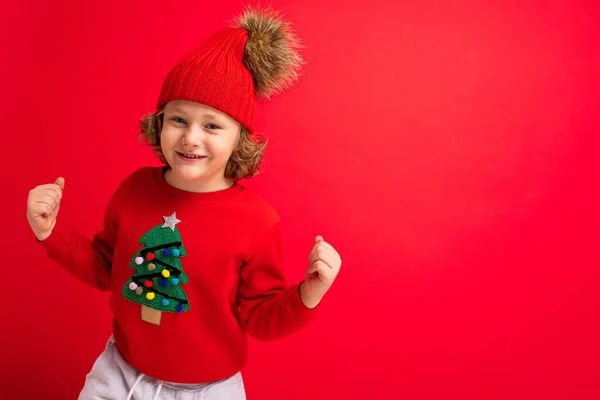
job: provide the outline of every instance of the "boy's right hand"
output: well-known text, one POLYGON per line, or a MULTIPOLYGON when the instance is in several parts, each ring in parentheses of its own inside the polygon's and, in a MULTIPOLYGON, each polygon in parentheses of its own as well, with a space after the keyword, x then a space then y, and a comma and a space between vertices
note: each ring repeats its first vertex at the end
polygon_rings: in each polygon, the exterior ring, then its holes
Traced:
POLYGON ((56 223, 56 219, 59 209, 65 182, 64 178, 60 177, 52 184, 39 185, 29 192, 27 204, 27 218, 31 228, 38 239, 42 241, 49 237, 56 223))

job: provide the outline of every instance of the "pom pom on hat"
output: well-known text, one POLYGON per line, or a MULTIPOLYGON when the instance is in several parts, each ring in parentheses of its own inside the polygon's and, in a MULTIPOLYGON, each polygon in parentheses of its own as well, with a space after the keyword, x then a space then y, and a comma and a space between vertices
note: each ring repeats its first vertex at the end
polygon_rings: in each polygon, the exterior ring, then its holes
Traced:
POLYGON ((291 24, 283 19, 281 12, 270 8, 261 9, 253 7, 247 7, 243 14, 237 18, 236 26, 248 30, 248 36, 243 61, 254 77, 255 93, 258 97, 267 98, 281 93, 290 88, 298 81, 302 68, 305 63, 299 52, 303 47, 291 24))

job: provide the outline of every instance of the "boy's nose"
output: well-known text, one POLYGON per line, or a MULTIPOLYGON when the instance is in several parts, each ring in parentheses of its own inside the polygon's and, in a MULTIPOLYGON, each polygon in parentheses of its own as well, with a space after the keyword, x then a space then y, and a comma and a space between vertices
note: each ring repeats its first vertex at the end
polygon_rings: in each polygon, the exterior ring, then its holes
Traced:
POLYGON ((202 137, 203 133, 201 130, 195 129, 189 129, 183 136, 182 138, 184 146, 194 147, 198 147, 202 142, 202 137))

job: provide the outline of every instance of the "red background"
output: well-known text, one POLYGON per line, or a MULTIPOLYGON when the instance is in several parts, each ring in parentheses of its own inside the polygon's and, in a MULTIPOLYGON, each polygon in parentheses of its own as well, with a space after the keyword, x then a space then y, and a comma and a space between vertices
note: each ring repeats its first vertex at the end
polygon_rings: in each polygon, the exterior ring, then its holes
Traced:
MULTIPOLYGON (((598 163, 599 94, 598 5, 591 1, 519 2, 492 1, 334 2, 311 0, 273 3, 282 7, 305 41, 308 64, 302 83, 288 94, 260 108, 259 127, 271 139, 262 174, 244 184, 271 201, 284 220, 286 267, 291 282, 302 279, 314 235, 321 234, 342 253, 343 269, 316 322, 297 335, 267 344, 251 341, 250 360, 243 371, 249 399, 600 399, 598 296, 598 163)), ((175 61, 239 11, 239 2, 145 1, 76 2, 64 1, 12 2, 3 6, 0 28, 3 138, 2 325, 0 332, 0 389, 3 399, 76 398, 86 375, 111 333, 107 294, 88 289, 46 258, 26 223, 25 208, 28 190, 62 175, 67 180, 60 216, 91 236, 101 225, 104 206, 121 178, 143 165, 158 163, 149 150, 137 144, 137 120, 152 109, 164 76, 175 61)))

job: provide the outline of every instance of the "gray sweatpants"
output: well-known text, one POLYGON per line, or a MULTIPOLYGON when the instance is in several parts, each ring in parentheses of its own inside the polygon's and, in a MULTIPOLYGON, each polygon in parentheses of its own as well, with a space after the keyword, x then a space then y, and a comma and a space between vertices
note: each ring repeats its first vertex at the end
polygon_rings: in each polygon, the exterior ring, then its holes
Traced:
POLYGON ((149 400, 166 399, 189 400, 246 400, 243 380, 240 372, 228 378, 215 382, 188 385, 161 381, 149 377, 134 369, 122 356, 116 347, 113 336, 111 336, 104 351, 98 358, 86 378, 85 384, 79 396, 79 400, 149 400))

